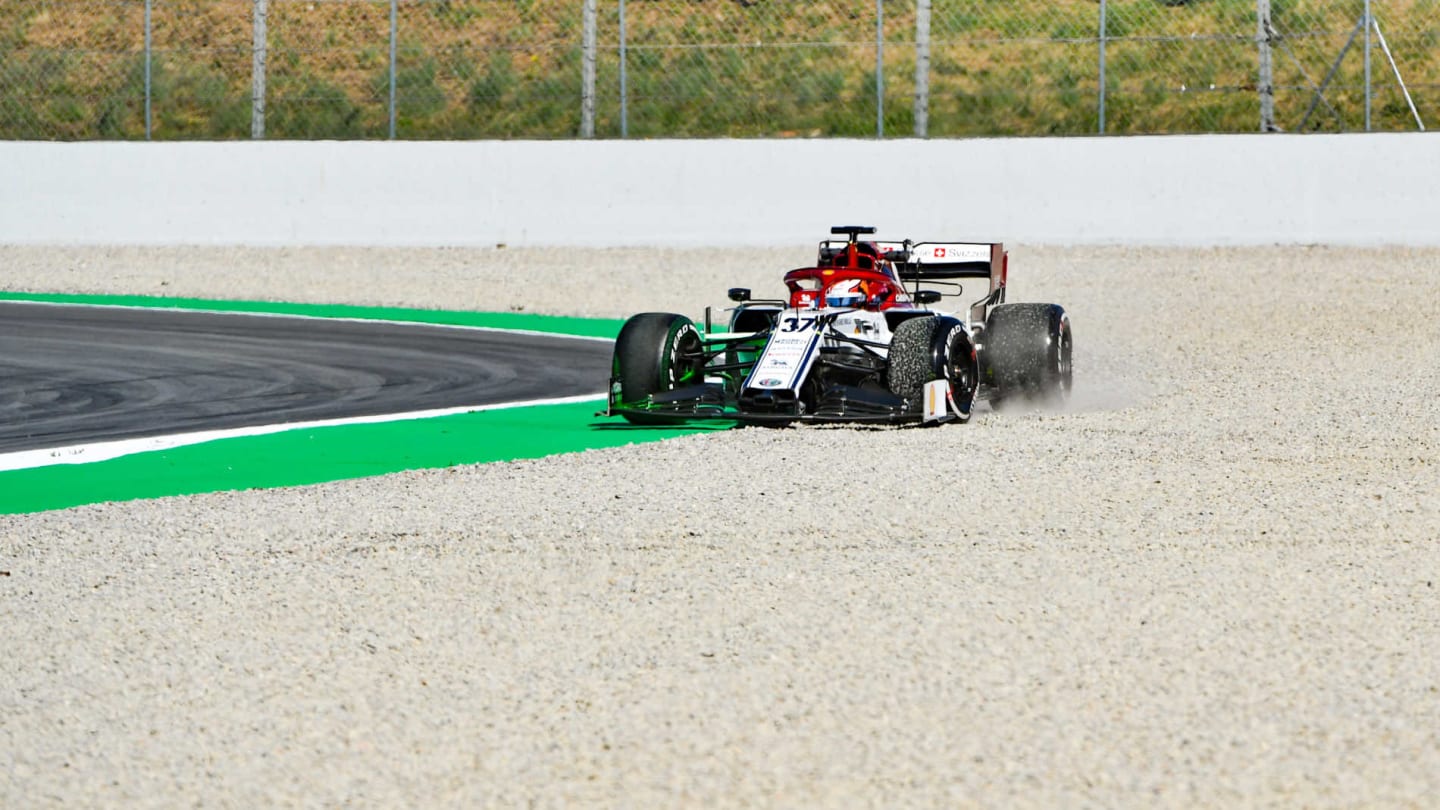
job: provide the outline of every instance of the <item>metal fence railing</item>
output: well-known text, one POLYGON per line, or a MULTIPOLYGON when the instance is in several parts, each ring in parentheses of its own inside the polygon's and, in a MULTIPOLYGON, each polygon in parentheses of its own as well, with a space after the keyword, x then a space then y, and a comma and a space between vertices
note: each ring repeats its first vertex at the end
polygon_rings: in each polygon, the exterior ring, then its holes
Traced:
POLYGON ((0 139, 433 139, 623 137, 923 137, 1416 129, 1440 115, 1440 17, 1433 0, 1018 0, 990 4, 955 0, 367 0, 5 0, 0 3, 0 139))

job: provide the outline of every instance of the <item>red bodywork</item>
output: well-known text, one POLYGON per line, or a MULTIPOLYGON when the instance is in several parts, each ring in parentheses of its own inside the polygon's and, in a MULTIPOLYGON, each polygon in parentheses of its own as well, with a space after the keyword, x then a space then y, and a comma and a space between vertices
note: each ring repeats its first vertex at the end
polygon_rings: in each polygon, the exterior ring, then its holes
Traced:
POLYGON ((840 287, 848 291, 857 289, 862 297, 861 307, 872 310, 906 309, 915 307, 904 287, 891 261, 880 253, 872 243, 856 242, 842 248, 822 266, 792 270, 786 273, 784 281, 790 292, 789 306, 793 308, 825 308, 827 299, 834 288, 840 287))

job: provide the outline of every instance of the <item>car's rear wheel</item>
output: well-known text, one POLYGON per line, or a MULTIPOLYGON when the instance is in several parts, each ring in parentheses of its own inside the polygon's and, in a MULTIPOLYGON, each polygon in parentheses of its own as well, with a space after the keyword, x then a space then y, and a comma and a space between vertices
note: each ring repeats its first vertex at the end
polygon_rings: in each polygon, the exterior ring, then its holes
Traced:
POLYGON ((961 422, 969 419, 979 378, 978 360, 967 331, 961 322, 951 317, 921 317, 905 321, 896 327, 889 349, 888 383, 891 393, 905 399, 912 411, 920 411, 925 384, 938 379, 949 381, 953 409, 961 422))
POLYGON ((1073 383, 1073 341, 1068 316, 1060 305, 1022 303, 1000 305, 993 308, 987 320, 984 336, 983 367, 987 382, 993 387, 992 401, 996 404, 1023 402, 1050 406, 1062 403, 1069 396, 1073 383))
MULTIPOLYGON (((685 316, 669 313, 641 313, 628 319, 617 336, 612 362, 612 384, 609 396, 612 409, 643 409, 650 405, 650 397, 682 386, 700 382, 703 371, 703 349, 700 335, 693 322, 685 316)), ((632 424, 657 424, 667 421, 663 416, 649 415, 642 412, 626 412, 622 415, 632 424)))

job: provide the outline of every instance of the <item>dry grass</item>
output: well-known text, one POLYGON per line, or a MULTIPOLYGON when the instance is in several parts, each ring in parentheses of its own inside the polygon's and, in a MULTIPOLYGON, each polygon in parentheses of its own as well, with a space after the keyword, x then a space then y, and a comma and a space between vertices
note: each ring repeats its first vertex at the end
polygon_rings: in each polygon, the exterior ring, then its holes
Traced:
MULTIPOLYGON (((868 2, 791 4, 721 0, 631 0, 627 16, 629 128, 637 136, 871 135, 875 126, 875 7, 868 2)), ((396 90, 401 138, 573 137, 580 127, 581 0, 404 0, 398 5, 396 90)), ((1024 0, 979 6, 939 1, 933 10, 930 86, 930 134, 1088 134, 1096 131, 1099 95, 1097 2, 1024 0)), ((140 0, 7 0, 0 13, 0 137, 76 139, 144 137, 144 3, 140 0)), ((1253 0, 1115 0, 1107 5, 1107 132, 1253 131, 1258 125, 1253 0)), ((270 137, 363 138, 388 135, 390 78, 390 4, 382 0, 270 0, 267 133, 270 137)), ((155 0, 153 18, 152 95, 156 138, 236 138, 250 135, 252 0, 155 0)), ((1298 128, 1320 82, 1354 27, 1360 3, 1274 0, 1275 25, 1286 37, 1274 53, 1278 117, 1284 128, 1298 128)), ((1396 0, 1373 4, 1422 115, 1440 116, 1440 0, 1396 0)), ((890 135, 911 132, 915 61, 913 3, 893 1, 885 7, 885 122, 890 135)), ((596 132, 609 137, 620 132, 617 4, 600 4, 596 132)), ((1342 63, 1323 105, 1310 117, 1306 129, 1358 128, 1363 122, 1362 58, 1356 46, 1342 63)), ((1413 129, 1408 109, 1377 47, 1374 64, 1376 128, 1413 129)))

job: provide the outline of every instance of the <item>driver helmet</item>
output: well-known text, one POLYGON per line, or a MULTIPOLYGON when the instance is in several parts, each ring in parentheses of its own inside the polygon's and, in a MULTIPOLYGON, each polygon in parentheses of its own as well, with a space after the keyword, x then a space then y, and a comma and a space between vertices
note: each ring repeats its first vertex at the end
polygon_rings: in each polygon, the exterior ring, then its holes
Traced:
POLYGON ((862 288, 862 282, 857 280, 841 281, 833 286, 826 292, 826 304, 830 307, 858 307, 862 305, 865 299, 865 294, 862 288))

